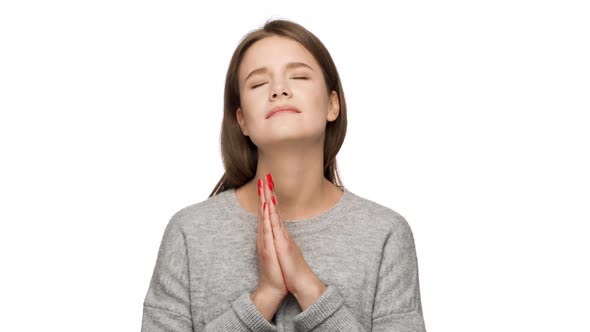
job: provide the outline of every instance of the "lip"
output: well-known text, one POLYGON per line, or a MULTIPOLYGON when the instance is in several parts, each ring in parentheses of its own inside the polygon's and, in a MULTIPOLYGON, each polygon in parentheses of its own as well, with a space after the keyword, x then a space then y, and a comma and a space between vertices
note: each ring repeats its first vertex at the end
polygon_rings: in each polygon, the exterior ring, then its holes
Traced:
POLYGON ((301 113, 301 111, 296 108, 292 106, 286 105, 282 105, 284 106, 277 106, 272 109, 269 113, 267 113, 266 119, 267 119, 277 112, 288 111, 297 113, 301 113))

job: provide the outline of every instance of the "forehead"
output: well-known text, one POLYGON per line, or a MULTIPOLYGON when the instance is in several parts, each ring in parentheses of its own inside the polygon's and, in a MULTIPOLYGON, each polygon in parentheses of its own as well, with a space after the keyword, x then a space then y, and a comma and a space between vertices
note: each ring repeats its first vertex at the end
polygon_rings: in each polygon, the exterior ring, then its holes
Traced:
POLYGON ((313 68, 319 68, 319 66, 310 52, 298 42, 289 38, 277 36, 271 36, 258 41, 251 45, 244 55, 239 70, 239 75, 242 79, 251 71, 257 68, 268 66, 271 70, 276 67, 281 67, 290 62, 303 62, 309 65, 313 68))

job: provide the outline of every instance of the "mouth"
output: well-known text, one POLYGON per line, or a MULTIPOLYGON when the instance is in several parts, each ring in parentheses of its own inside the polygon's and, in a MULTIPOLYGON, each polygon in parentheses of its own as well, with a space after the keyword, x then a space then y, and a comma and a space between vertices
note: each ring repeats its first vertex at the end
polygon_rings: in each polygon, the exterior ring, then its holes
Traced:
POLYGON ((267 119, 274 115, 290 113, 302 113, 297 108, 290 106, 278 106, 274 108, 267 114, 266 119, 267 119))

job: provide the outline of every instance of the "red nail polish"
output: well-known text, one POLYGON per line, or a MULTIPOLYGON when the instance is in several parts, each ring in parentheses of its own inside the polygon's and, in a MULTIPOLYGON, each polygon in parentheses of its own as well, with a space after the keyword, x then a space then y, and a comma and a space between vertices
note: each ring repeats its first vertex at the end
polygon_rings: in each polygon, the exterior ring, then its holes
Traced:
POLYGON ((267 180, 268 187, 269 187, 271 191, 274 189, 274 183, 272 177, 270 173, 269 172, 266 176, 267 180))
POLYGON ((271 199, 275 206, 277 205, 276 200, 274 196, 273 195, 271 199))
POLYGON ((263 211, 264 211, 266 206, 266 202, 264 202, 263 207, 263 211))

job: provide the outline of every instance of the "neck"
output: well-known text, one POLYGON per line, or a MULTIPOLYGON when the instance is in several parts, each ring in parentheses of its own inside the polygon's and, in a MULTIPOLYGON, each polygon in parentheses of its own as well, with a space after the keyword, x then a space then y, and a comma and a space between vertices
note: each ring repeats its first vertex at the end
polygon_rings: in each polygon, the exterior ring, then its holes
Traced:
POLYGON ((262 179, 266 182, 266 174, 271 173, 274 184, 274 190, 282 220, 302 219, 319 214, 325 210, 327 204, 330 205, 334 199, 333 195, 336 186, 326 179, 323 174, 323 148, 312 149, 292 146, 288 147, 283 146, 273 149, 258 150, 258 164, 255 178, 246 185, 248 194, 254 202, 258 202, 257 191, 257 180, 262 179))

